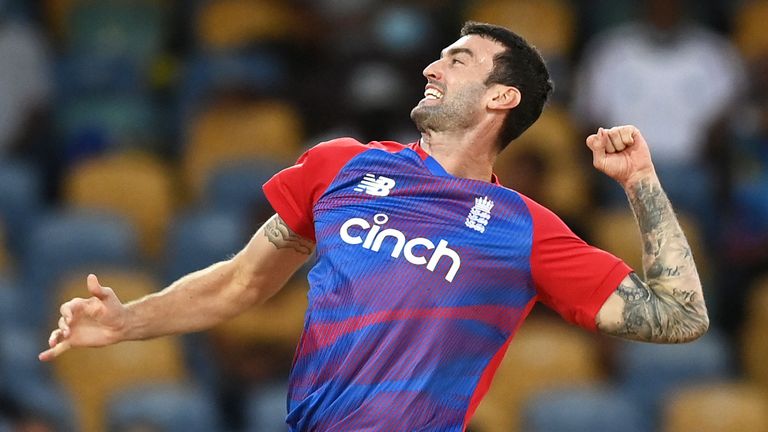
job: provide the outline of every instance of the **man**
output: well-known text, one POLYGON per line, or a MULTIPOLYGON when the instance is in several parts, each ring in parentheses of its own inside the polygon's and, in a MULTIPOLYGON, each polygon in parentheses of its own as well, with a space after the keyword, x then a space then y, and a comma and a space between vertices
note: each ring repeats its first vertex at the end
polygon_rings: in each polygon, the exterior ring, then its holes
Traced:
POLYGON ((503 28, 468 22, 460 37, 423 71, 427 81, 425 96, 410 114, 423 135, 420 141, 407 146, 391 142, 359 143, 351 139, 339 139, 316 146, 266 184, 264 190, 277 212, 235 257, 186 276, 159 293, 125 305, 92 274, 87 278, 90 299, 75 299, 62 305, 59 326, 50 336, 50 348, 39 357, 48 361, 73 346, 93 346, 207 329, 271 297, 317 248, 317 262, 310 273, 309 308, 290 379, 288 422, 292 430, 461 431, 467 426, 514 334, 536 301, 542 301, 573 323, 611 335, 654 342, 680 342, 695 339, 707 330, 708 320, 697 273, 689 247, 655 175, 647 145, 639 131, 630 126, 602 129, 586 139, 596 167, 625 186, 644 238, 645 282, 620 260, 579 240, 555 215, 529 199, 497 184, 491 168, 499 151, 537 120, 552 88, 542 57, 518 36, 503 28))

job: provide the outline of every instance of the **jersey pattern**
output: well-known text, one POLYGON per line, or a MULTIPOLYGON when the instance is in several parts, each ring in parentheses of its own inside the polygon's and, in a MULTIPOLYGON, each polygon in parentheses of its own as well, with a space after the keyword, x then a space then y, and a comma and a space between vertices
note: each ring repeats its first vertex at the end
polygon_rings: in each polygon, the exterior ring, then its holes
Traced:
MULTIPOLYGON (((279 173, 264 188, 275 209, 295 231, 317 242, 317 259, 309 274, 308 311, 290 377, 287 421, 292 431, 462 432, 486 390, 512 337, 537 300, 543 297, 532 273, 532 248, 534 244, 534 221, 527 198, 497 184, 453 177, 419 148, 395 143, 355 144, 334 160, 333 174, 320 186, 298 188, 316 192, 291 192, 289 184, 298 184, 328 167, 330 161, 315 162, 306 153, 294 169, 303 171, 279 173), (311 216, 301 215, 302 207, 311 208, 311 216), (307 229, 303 220, 311 217, 313 225, 307 229), (303 195, 314 194, 310 206, 303 195)), ((576 293, 589 309, 571 321, 587 326, 609 291, 603 288, 593 293, 576 293)), ((601 283, 615 286, 629 270, 622 268, 602 270, 601 283)), ((584 255, 583 261, 617 267, 615 256, 584 255)), ((594 251, 581 242, 573 249, 594 251)), ((559 226, 550 230, 561 236, 559 226)), ((556 281, 546 283, 564 288, 556 281)))
POLYGON ((414 150, 406 148, 396 153, 375 149, 359 154, 345 166, 313 208, 319 260, 310 273, 309 308, 291 379, 289 421, 296 430, 349 431, 462 431, 470 401, 489 362, 506 343, 526 313, 535 294, 530 276, 531 220, 524 201, 512 191, 488 183, 451 177, 434 163, 429 167, 414 150), (489 208, 483 233, 466 224, 478 200, 489 208), (393 185, 386 191, 375 187, 393 185))

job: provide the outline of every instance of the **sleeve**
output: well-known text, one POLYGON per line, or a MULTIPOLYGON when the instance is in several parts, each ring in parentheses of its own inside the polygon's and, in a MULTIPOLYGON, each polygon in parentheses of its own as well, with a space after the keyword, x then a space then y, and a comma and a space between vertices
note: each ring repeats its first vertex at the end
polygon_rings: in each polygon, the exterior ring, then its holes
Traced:
POLYGON ((562 220, 549 210, 529 199, 524 198, 527 204, 533 220, 533 242, 531 254, 531 271, 540 301, 558 313, 567 321, 592 331, 596 331, 595 317, 606 300, 619 284, 632 270, 623 260, 609 253, 588 244, 571 231, 562 220))
POLYGON ((314 222, 312 209, 345 164, 356 155, 367 149, 365 145, 351 138, 341 138, 335 140, 324 142, 310 149, 300 156, 296 164, 279 172, 263 185, 263 190, 267 199, 277 213, 293 231, 305 238, 315 241, 314 222))

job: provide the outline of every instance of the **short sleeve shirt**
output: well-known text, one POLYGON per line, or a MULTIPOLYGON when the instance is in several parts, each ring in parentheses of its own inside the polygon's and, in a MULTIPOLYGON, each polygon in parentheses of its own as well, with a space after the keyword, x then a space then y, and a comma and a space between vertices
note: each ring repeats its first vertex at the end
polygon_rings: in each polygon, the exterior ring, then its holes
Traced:
POLYGON ((416 143, 374 142, 364 144, 345 137, 317 145, 302 155, 296 164, 275 175, 263 188, 269 201, 291 230, 317 243, 317 260, 309 274, 308 310, 290 378, 287 422, 293 431, 463 431, 486 391, 511 339, 536 301, 541 301, 572 323, 593 331, 598 310, 631 269, 622 260, 579 239, 556 215, 523 195, 499 185, 495 178, 488 182, 453 177, 416 143))

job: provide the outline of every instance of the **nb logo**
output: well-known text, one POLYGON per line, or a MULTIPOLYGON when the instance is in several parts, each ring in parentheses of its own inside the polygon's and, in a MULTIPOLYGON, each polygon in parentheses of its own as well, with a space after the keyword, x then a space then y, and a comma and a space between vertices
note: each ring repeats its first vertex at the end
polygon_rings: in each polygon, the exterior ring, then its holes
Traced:
POLYGON ((389 195, 390 191, 396 184, 395 180, 384 176, 380 176, 376 177, 373 173, 368 173, 361 182, 354 190, 358 192, 364 192, 369 195, 382 197, 389 195))

